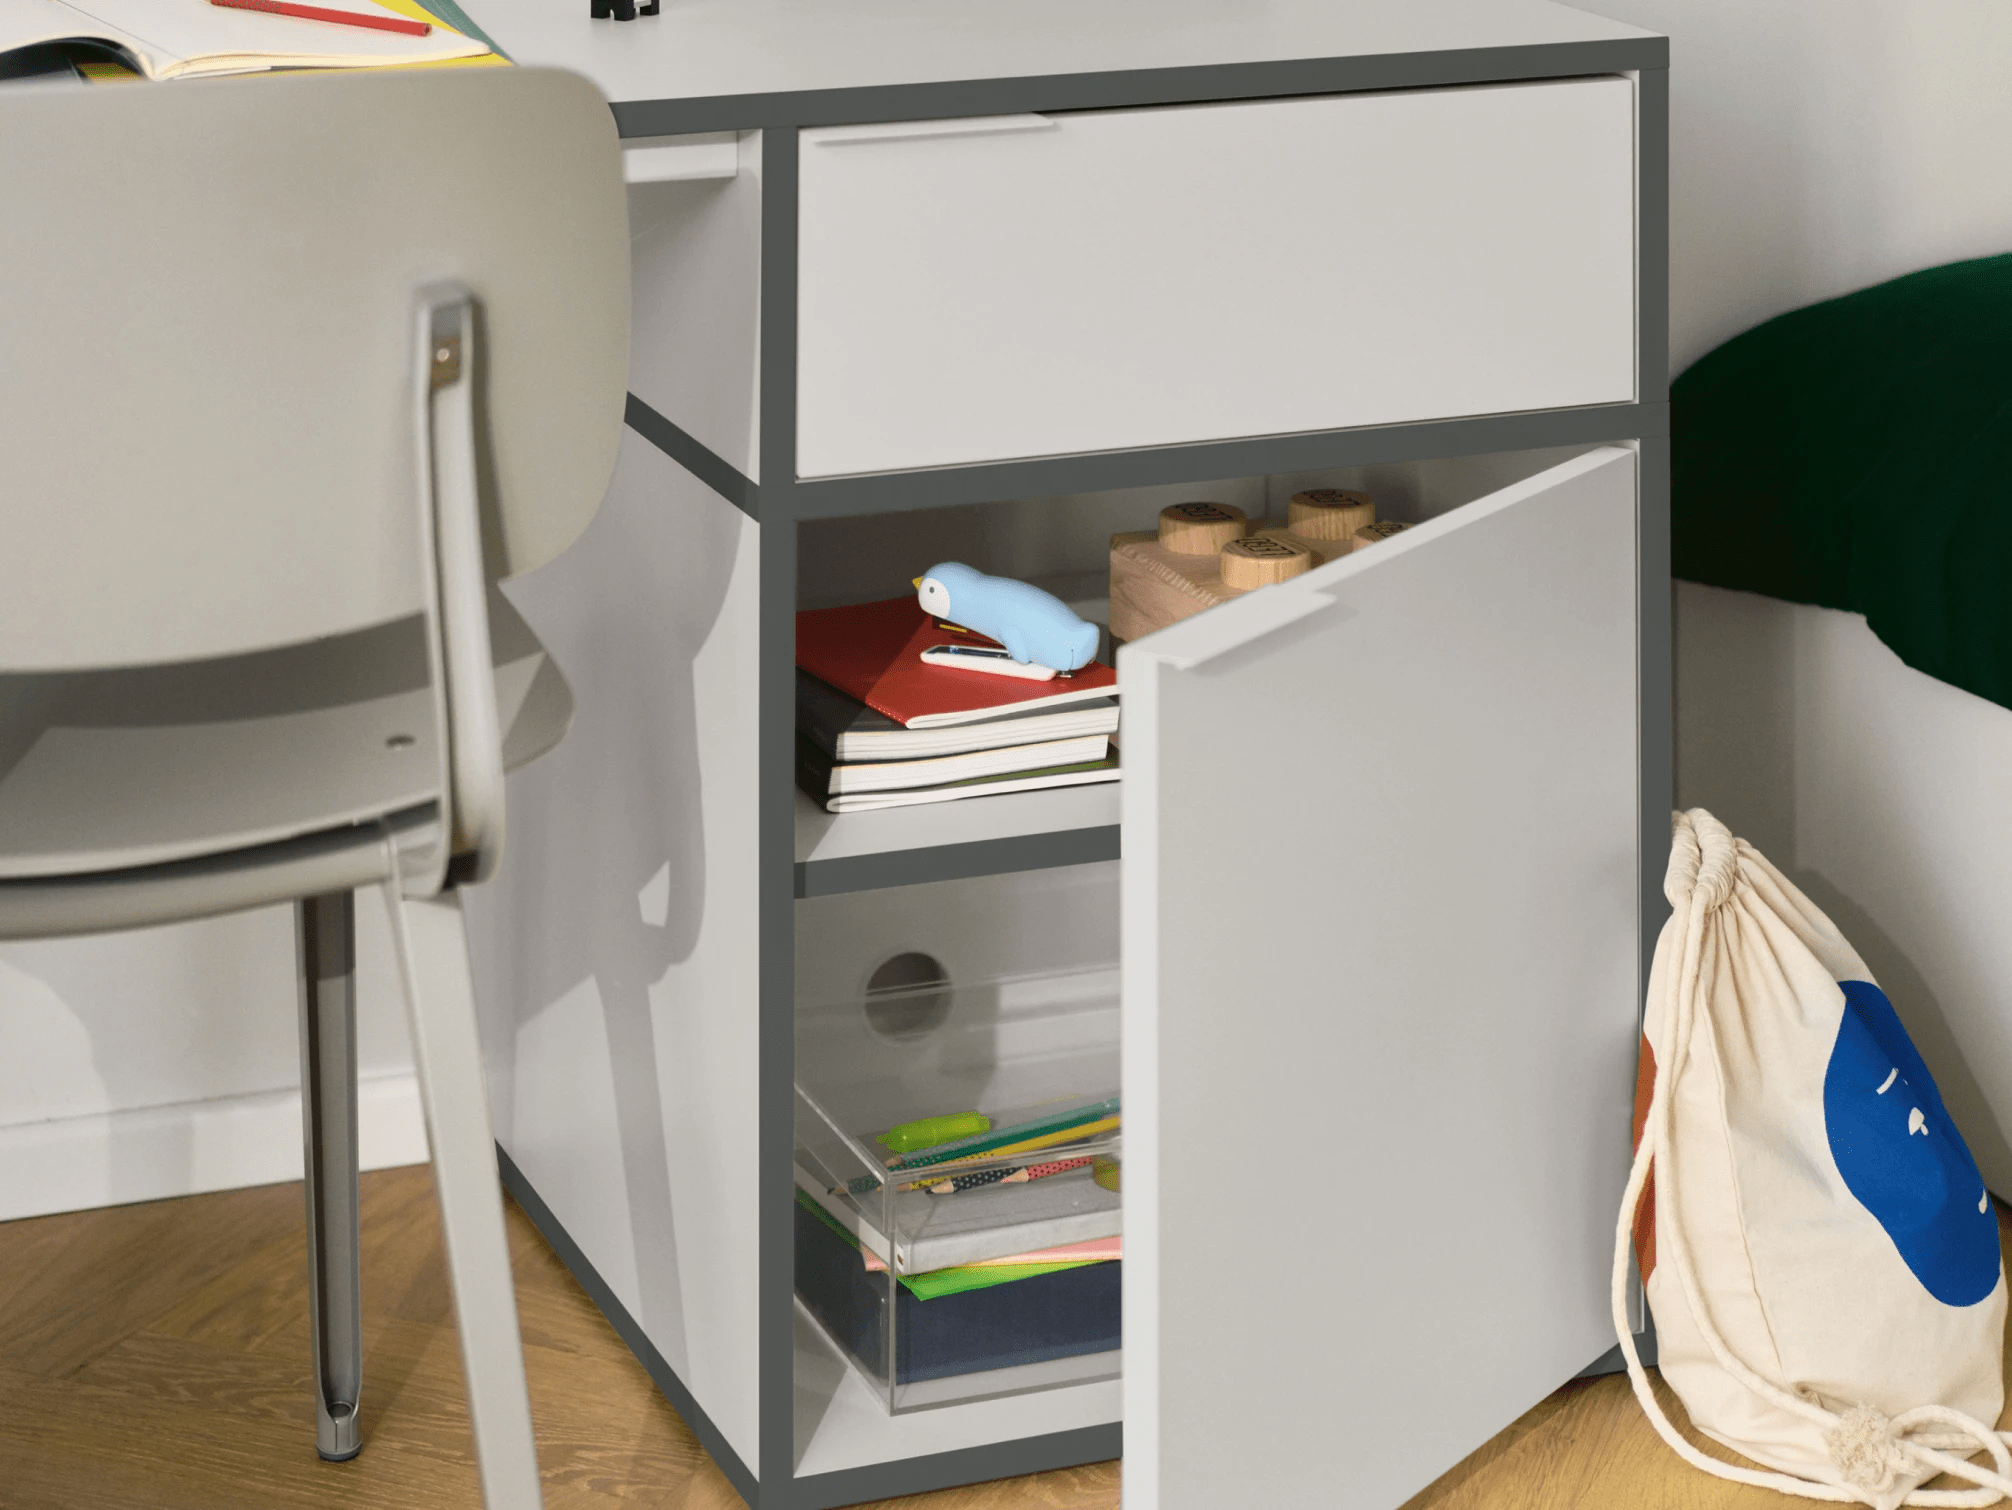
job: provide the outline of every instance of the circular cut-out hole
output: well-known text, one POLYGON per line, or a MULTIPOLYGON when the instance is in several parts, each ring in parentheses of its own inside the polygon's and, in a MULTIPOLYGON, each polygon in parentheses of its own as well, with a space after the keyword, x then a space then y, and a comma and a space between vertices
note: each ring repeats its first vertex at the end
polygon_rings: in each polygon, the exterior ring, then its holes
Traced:
POLYGON ((413 747, 417 741, 411 734, 399 733, 388 737, 385 742, 388 749, 395 750, 401 750, 413 747))
POLYGON ((919 951, 904 951, 885 960, 867 979, 863 1009, 868 1027, 885 1038, 901 1040, 920 1038, 938 1027, 947 1019, 953 998, 948 972, 937 958, 919 951))

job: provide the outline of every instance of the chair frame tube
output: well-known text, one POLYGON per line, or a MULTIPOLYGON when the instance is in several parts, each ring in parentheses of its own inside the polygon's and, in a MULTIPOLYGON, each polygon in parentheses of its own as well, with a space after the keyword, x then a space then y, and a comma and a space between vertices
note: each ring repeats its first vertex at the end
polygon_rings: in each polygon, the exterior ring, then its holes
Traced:
POLYGON ((355 998, 354 893, 344 890, 301 899, 295 907, 299 991, 303 1134, 317 1452, 325 1460, 344 1461, 361 1451, 359 1423, 362 1365, 355 998))

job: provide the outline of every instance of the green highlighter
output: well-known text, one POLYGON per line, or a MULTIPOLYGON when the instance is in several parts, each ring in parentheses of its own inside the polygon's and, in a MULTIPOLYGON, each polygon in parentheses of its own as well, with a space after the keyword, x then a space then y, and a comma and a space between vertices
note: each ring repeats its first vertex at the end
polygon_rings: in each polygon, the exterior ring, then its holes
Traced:
POLYGON ((901 1124, 878 1136, 876 1140, 894 1153, 901 1154, 938 1145, 956 1139, 990 1131, 992 1123, 989 1117, 975 1111, 970 1111, 921 1119, 901 1124))

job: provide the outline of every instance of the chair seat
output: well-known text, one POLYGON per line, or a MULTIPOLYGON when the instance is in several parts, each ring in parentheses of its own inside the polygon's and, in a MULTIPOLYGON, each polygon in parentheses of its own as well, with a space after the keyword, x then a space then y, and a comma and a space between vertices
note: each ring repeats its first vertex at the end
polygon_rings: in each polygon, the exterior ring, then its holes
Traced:
MULTIPOLYGON (((439 764, 423 620, 416 616, 354 634, 223 660, 104 671, 0 676, 0 882, 111 873, 218 856, 348 827, 433 803, 439 796, 439 764)), ((492 655, 506 769, 522 764, 556 743, 571 717, 570 693, 540 644, 500 594, 490 595, 492 655)))

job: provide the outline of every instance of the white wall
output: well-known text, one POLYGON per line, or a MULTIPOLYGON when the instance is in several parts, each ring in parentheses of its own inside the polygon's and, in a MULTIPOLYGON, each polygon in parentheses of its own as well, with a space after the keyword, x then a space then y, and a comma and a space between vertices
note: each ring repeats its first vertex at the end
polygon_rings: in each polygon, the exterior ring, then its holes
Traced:
POLYGON ((2012 10, 1999 0, 1574 0, 1575 8, 1665 33, 1671 40, 1671 353, 1673 374, 1725 339, 1775 314, 1939 262, 2012 250, 2012 10))
MULTIPOLYGON (((1855 615, 1683 584, 1677 592, 1677 801, 1709 808, 1765 851, 1832 915, 1894 999, 1995 1191, 2012 1196, 2012 859, 2012 713, 1905 667, 1855 615)), ((1672 373, 1732 335, 1777 313, 1923 267, 2012 248, 2012 10, 2002 0, 1594 0, 1579 7, 1671 36, 1672 373)))
MULTIPOLYGON (((291 909, 272 908, 223 919, 98 937, 0 945, 0 1219, 300 1178, 298 1008, 291 909)), ((382 907, 372 893, 359 898, 359 1112, 366 1169, 425 1160, 426 1142, 382 907)))

